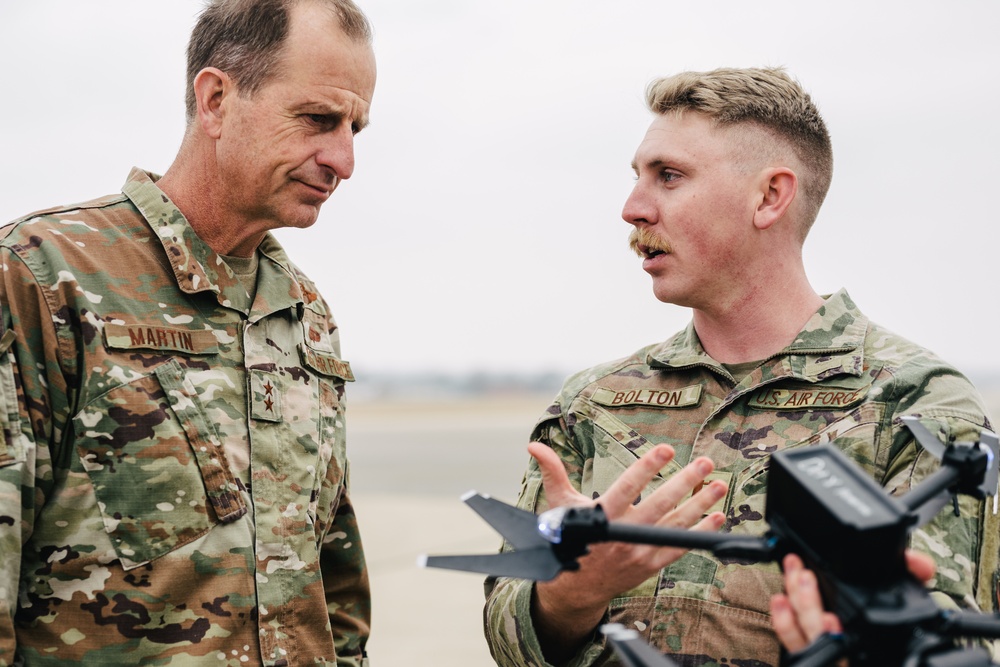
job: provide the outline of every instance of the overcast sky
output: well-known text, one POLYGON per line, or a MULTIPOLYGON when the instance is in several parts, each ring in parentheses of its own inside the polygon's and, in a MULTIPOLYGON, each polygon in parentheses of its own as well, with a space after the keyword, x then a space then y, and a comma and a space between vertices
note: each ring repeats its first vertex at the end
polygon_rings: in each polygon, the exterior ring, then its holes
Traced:
MULTIPOLYGON (((375 25, 379 75, 369 128, 358 137, 356 174, 337 191, 313 228, 278 233, 293 259, 319 284, 342 328, 343 354, 360 371, 570 371, 625 355, 686 325, 689 311, 655 301, 638 259, 628 251, 621 208, 633 182, 629 164, 650 120, 642 101, 645 84, 658 75, 726 66, 784 65, 803 82, 824 114, 834 141, 835 175, 827 202, 805 248, 812 285, 823 294, 845 286, 871 318, 935 350, 968 373, 1000 372, 1000 234, 996 197, 1000 175, 1000 46, 1000 1, 705 2, 553 0, 359 0, 375 25)), ((118 191, 133 164, 162 174, 173 160, 183 129, 184 49, 200 0, 0 0, 0 219, 118 191)))

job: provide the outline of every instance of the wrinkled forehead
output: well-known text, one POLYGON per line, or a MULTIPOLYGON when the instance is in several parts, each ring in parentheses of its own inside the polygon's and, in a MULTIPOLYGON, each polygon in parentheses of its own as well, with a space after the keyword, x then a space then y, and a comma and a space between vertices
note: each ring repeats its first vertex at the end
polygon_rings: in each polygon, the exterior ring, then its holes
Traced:
POLYGON ((314 104, 335 106, 341 113, 349 113, 352 118, 367 120, 368 112, 373 98, 376 78, 376 66, 372 46, 365 40, 348 36, 340 28, 335 18, 327 17, 327 26, 311 25, 291 30, 274 76, 264 85, 274 87, 273 94, 284 97, 288 105, 314 104))
POLYGON ((357 92, 370 103, 375 83, 375 59, 372 45, 365 37, 348 35, 341 26, 341 22, 335 11, 320 2, 304 1, 296 5, 292 11, 290 28, 279 59, 279 68, 291 70, 290 74, 301 73, 311 78, 313 83, 320 83, 324 80, 357 92))

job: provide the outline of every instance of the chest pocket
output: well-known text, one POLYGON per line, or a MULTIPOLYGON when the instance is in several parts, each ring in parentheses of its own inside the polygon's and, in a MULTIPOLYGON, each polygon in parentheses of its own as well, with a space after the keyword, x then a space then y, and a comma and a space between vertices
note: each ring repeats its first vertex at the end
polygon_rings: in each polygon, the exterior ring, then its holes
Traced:
POLYGON ((207 532, 215 522, 234 522, 247 511, 214 428, 206 417, 193 386, 184 379, 183 369, 175 359, 157 367, 151 375, 140 376, 98 397, 73 418, 78 456, 92 483, 106 529, 125 569, 137 567, 188 543, 207 532))
MULTIPOLYGON (((591 422, 594 431, 589 437, 581 437, 577 434, 579 440, 592 439, 594 446, 593 458, 586 462, 581 492, 592 497, 597 493, 603 493, 639 458, 655 446, 634 428, 602 408, 589 402, 579 401, 573 404, 573 409, 586 416, 577 425, 591 422)), ((671 475, 682 469, 674 458, 660 472, 660 476, 654 478, 641 493, 641 497, 645 497, 657 488, 671 475)))
MULTIPOLYGON (((862 404, 847 414, 806 439, 785 445, 781 449, 793 449, 830 442, 836 446, 877 481, 881 480, 884 470, 879 461, 880 427, 883 409, 881 404, 868 402, 862 404)), ((766 503, 767 477, 770 461, 770 455, 755 460, 752 464, 737 472, 731 493, 732 499, 727 512, 727 523, 734 532, 762 532, 766 503), (759 522, 756 528, 750 528, 754 522, 759 522)))
POLYGON ((299 350, 303 364, 313 372, 319 388, 319 442, 318 461, 314 483, 307 511, 308 520, 314 523, 317 539, 324 539, 344 494, 348 481, 343 397, 345 392, 345 382, 355 380, 349 362, 338 359, 335 355, 318 351, 306 345, 302 345, 299 350))

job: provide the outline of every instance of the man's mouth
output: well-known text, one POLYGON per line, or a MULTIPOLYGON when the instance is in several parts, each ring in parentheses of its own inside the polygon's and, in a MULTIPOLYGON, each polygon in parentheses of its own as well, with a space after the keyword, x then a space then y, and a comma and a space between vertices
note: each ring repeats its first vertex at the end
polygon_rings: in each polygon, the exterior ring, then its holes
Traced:
POLYGON ((661 250, 648 247, 649 246, 639 244, 636 249, 639 256, 648 259, 661 255, 668 254, 661 250))
POLYGON ((635 228, 630 234, 629 241, 630 248, 641 258, 646 259, 651 259, 658 256, 671 253, 671 249, 668 243, 644 229, 635 228))
POLYGON ((331 195, 340 181, 335 177, 328 179, 305 174, 290 173, 291 180, 295 181, 312 190, 317 195, 325 200, 331 195))
POLYGON ((320 185, 303 181, 300 181, 305 185, 310 188, 316 191, 324 197, 328 197, 332 192, 332 187, 325 185, 320 185))

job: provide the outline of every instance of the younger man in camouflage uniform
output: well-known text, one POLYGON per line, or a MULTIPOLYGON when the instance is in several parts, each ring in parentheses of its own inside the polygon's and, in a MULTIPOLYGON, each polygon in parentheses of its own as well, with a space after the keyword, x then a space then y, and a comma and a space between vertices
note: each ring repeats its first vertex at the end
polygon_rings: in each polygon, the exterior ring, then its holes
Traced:
MULTIPOLYGON (((769 456, 775 451, 833 441, 891 493, 902 493, 936 469, 939 462, 917 446, 898 417, 913 414, 942 439, 976 440, 988 422, 981 399, 966 379, 936 356, 869 321, 843 290, 822 298, 811 289, 803 268, 801 247, 829 187, 833 155, 825 126, 808 95, 780 69, 725 70, 686 73, 653 82, 646 101, 656 115, 635 156, 636 184, 622 215, 633 227, 631 243, 651 277, 657 298, 693 309, 692 325, 666 341, 571 377, 535 428, 519 506, 532 511, 599 498, 612 519, 663 525, 687 525, 668 510, 650 510, 651 492, 697 457, 709 457, 716 467, 704 489, 719 494, 715 509, 725 513, 725 532, 758 535, 766 530, 763 514, 769 456), (636 499, 620 481, 663 442, 677 453, 636 499)), ((504 578, 491 583, 486 611, 487 637, 498 665, 614 665, 613 653, 594 630, 600 623, 615 622, 640 631, 649 642, 685 666, 777 665, 779 649, 769 618, 769 599, 783 588, 777 565, 749 565, 719 560, 707 554, 628 545, 598 545, 581 562, 581 569, 544 584, 504 578)), ((998 523, 982 504, 963 497, 960 518, 946 511, 914 535, 912 547, 935 558, 938 573, 931 584, 940 603, 992 611, 997 606, 998 523)))
POLYGON ((189 44, 188 128, 177 159, 162 178, 134 168, 120 195, 32 214, 3 229, 0 238, 0 420, 0 550, 0 664, 362 665, 370 618, 367 571, 349 493, 344 431, 344 382, 353 379, 348 364, 340 359, 337 326, 314 284, 293 266, 269 229, 312 225, 323 202, 354 169, 353 137, 366 123, 376 77, 370 25, 351 0, 216 0, 202 13, 189 44))

